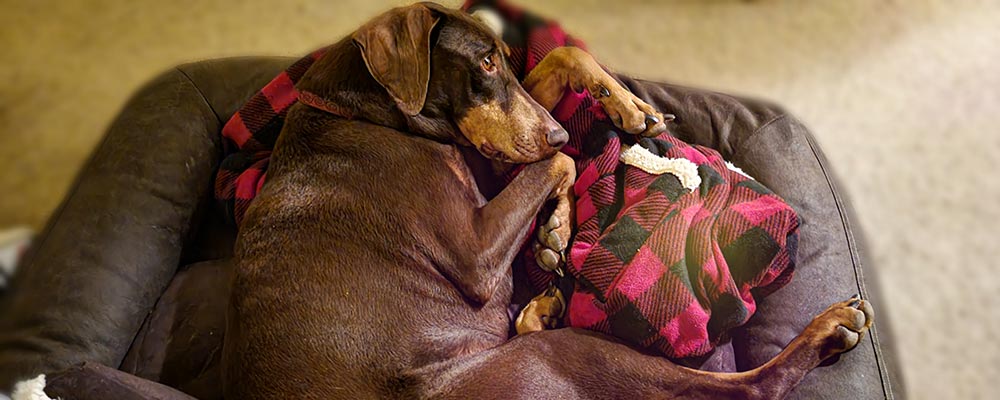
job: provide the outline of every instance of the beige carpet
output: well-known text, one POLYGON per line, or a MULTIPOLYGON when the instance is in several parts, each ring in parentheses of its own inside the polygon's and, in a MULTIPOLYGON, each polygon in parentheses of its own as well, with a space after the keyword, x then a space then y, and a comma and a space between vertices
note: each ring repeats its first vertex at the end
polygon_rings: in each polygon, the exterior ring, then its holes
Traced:
MULTIPOLYGON (((606 63, 632 74, 774 99, 787 107, 813 128, 853 200, 870 241, 870 251, 891 309, 880 316, 894 324, 910 395, 917 399, 989 399, 1000 375, 1000 272, 997 268, 1000 215, 1000 182, 995 173, 1000 158, 1000 2, 907 0, 751 1, 596 1, 558 0, 531 6, 563 21, 568 30, 578 33, 606 63)), ((125 98, 142 82, 176 63, 213 57, 256 54, 298 55, 338 38, 388 5, 380 0, 322 1, 137 1, 131 0, 67 1, 38 0, 0 3, 0 47, 3 57, 0 76, 0 226, 19 224, 39 227, 64 194, 72 178, 125 98)))

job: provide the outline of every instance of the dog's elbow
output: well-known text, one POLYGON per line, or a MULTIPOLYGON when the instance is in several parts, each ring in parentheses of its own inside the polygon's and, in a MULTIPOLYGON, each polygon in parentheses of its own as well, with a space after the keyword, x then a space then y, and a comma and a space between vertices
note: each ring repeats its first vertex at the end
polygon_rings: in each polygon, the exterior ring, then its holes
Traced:
POLYGON ((475 290, 475 289, 464 294, 467 299, 473 304, 477 306, 482 306, 489 302, 493 294, 487 291, 483 290, 475 290))
POLYGON ((498 270, 499 266, 493 261, 480 261, 466 264, 466 268, 471 268, 468 272, 461 275, 464 281, 457 284, 462 293, 471 303, 479 306, 484 305, 490 301, 496 291, 498 280, 493 272, 498 270))

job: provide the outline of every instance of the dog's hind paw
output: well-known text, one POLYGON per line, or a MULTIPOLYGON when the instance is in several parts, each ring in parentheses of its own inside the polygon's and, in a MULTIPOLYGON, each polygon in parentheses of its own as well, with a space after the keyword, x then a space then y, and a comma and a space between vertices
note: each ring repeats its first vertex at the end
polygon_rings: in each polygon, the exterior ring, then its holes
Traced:
POLYGON ((821 314, 814 318, 806 329, 807 333, 818 347, 820 352, 820 358, 825 359, 850 350, 857 346, 874 321, 874 310, 869 302, 861 299, 856 295, 851 299, 833 304, 821 314))
POLYGON ((517 334, 521 335, 525 334, 554 328, 558 327, 565 312, 566 308, 566 301, 563 295, 559 289, 553 286, 534 298, 520 313, 515 321, 515 327, 517 334))

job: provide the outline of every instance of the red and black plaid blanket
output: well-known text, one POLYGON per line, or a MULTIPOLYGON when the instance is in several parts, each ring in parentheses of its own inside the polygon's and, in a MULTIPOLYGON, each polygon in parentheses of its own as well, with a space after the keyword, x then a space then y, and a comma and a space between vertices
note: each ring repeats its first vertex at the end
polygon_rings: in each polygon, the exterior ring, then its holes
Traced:
MULTIPOLYGON (((655 350, 673 359, 703 355, 712 350, 731 329, 745 323, 756 310, 756 299, 786 284, 792 276, 799 219, 792 208, 764 186, 727 165, 718 152, 705 147, 689 145, 665 133, 655 138, 638 139, 613 127, 594 98, 569 91, 552 114, 570 133, 571 139, 563 151, 577 161, 577 233, 569 250, 567 270, 576 282, 567 313, 567 325, 608 333, 638 347, 655 350), (637 144, 659 157, 690 160, 701 183, 690 191, 676 174, 653 174, 619 161, 621 144, 637 144)), ((299 99, 294 84, 324 52, 320 50, 296 62, 261 90, 227 122, 222 132, 230 149, 216 178, 216 197, 224 203, 237 224, 265 180, 268 159, 289 107, 299 99)), ((489 6, 504 19, 504 39, 512 50, 511 62, 521 80, 549 51, 561 46, 584 47, 554 24, 499 1, 468 1, 464 7, 468 11, 489 6)), ((553 277, 528 261, 529 276, 539 289, 546 287, 553 277)), ((526 250, 525 259, 534 260, 526 250)))

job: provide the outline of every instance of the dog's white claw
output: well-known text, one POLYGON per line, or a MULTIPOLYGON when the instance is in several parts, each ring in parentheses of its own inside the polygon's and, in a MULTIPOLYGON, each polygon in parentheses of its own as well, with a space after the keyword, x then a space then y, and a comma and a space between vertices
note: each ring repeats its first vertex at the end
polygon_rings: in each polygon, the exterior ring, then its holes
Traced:
POLYGON ((546 223, 544 226, 544 229, 549 231, 557 228, 561 226, 561 222, 558 216, 553 215, 546 223))
POLYGON ((556 270, 558 267, 560 257, 554 250, 546 248, 536 253, 536 260, 539 266, 544 270, 550 272, 556 270))

